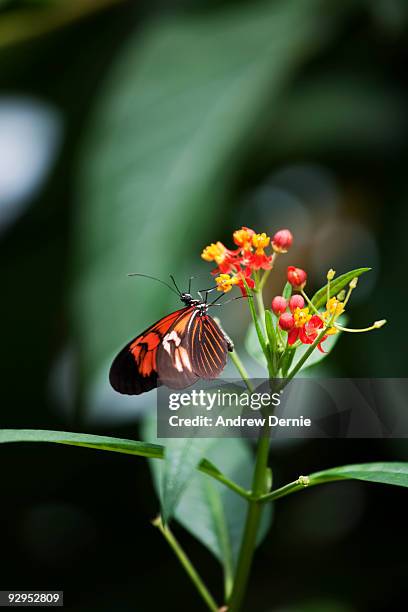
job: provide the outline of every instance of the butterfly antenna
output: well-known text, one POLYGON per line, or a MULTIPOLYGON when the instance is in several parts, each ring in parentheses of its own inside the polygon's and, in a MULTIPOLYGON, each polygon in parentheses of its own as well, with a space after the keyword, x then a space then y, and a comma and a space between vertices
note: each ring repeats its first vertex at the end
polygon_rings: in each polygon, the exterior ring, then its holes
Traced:
MULTIPOLYGON (((201 278, 207 275, 202 274, 200 275, 194 275, 189 278, 188 291, 188 293, 191 293, 191 288, 192 280, 195 279, 201 278)), ((199 290, 202 291, 204 290, 199 290)))
POLYGON ((179 296, 181 295, 181 292, 177 285, 173 275, 170 275, 170 279, 171 279, 176 289, 179 296))
POLYGON ((168 288, 173 292, 180 296, 180 292, 176 292, 172 286, 164 281, 155 277, 146 274, 138 273, 130 273, 126 276, 132 277, 130 276, 135 276, 142 277, 157 281, 168 288))

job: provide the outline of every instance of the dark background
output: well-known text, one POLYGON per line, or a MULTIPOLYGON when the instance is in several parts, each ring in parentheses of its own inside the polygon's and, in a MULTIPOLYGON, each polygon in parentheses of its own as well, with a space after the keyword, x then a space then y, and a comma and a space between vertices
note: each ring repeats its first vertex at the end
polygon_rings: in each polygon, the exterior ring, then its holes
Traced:
MULTIPOLYGON (((228 243, 231 232, 242 224, 271 233, 288 225, 299 240, 275 274, 268 299, 282 286, 284 265, 291 263, 308 269, 311 286, 320 287, 328 268, 374 267, 361 283, 349 313, 355 328, 385 317, 390 323, 379 333, 343 337, 322 373, 336 376, 405 377, 406 367, 407 98, 406 77, 408 12, 404 1, 363 2, 310 3, 307 12, 311 30, 287 62, 284 50, 300 33, 307 18, 297 2, 287 4, 299 16, 280 33, 285 42, 274 52, 274 29, 269 40, 262 17, 273 7, 284 14, 284 3, 206 2, 50 2, 0 2, 0 224, 2 353, 1 427, 82 431, 137 439, 141 413, 153 405, 151 397, 134 405, 112 395, 106 383, 108 362, 122 343, 175 304, 162 288, 125 278, 126 272, 139 271, 164 277, 173 272, 180 280, 194 273, 209 274, 198 258, 204 244, 220 239, 228 243), (231 116, 211 124, 235 73, 244 83, 231 104, 231 116), (3 130, 11 116, 20 119, 27 112, 30 128, 3 130), (250 78, 264 64, 263 84, 250 78), (240 72, 250 54, 253 70, 240 72), (236 19, 242 29, 242 44, 233 27, 236 19), (247 18, 253 39, 245 41, 247 18), (249 91, 244 112, 240 105, 249 91), (173 159, 182 160, 172 171, 173 159), (17 192, 26 180, 26 192, 17 192)), ((161 537, 148 523, 159 510, 145 460, 84 449, 34 445, 1 447, 1 589, 64 589, 67 608, 78 610, 200 610, 201 603, 161 537)), ((278 502, 271 532, 258 552, 246 609, 278 612, 338 612, 404 610, 407 603, 406 498, 404 489, 351 482, 327 485, 278 502)), ((398 440, 318 440, 272 448, 271 460, 277 485, 318 469, 347 463, 408 460, 408 443, 398 440)), ((219 588, 217 561, 179 527, 174 530, 216 593, 219 588)), ((224 317, 238 346, 248 319, 247 310, 237 301, 224 317)))

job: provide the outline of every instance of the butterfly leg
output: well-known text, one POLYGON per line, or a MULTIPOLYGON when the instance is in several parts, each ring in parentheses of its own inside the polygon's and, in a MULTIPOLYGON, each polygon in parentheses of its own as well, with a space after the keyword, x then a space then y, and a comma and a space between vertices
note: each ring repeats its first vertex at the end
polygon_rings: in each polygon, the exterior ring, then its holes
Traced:
MULTIPOLYGON (((247 296, 236 296, 238 297, 231 298, 231 299, 219 304, 215 303, 219 298, 218 298, 208 305, 209 307, 212 306, 223 306, 230 303, 231 302, 240 299, 244 299, 249 297, 247 296)), ((219 297, 222 297, 223 293, 222 295, 219 297)))
POLYGON ((211 287, 213 288, 205 289, 198 290, 197 293, 202 301, 206 304, 207 304, 208 298, 208 294, 215 290, 218 287, 211 287), (205 297, 202 296, 203 292, 205 293, 205 297))

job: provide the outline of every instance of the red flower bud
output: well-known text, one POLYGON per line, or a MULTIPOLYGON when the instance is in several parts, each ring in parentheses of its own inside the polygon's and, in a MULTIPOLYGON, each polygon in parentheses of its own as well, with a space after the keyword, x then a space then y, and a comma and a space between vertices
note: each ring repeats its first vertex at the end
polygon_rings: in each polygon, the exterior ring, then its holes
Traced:
POLYGON ((289 302, 289 307, 292 313, 298 308, 303 309, 305 305, 305 301, 303 297, 300 295, 295 295, 293 296, 292 296, 289 302))
POLYGON ((289 331, 294 328, 295 322, 293 315, 289 313, 285 313, 283 314, 282 314, 279 320, 279 325, 282 330, 287 331, 289 331))
POLYGON ((272 308, 273 312, 277 315, 280 315, 286 311, 287 307, 287 301, 284 297, 280 296, 277 296, 273 299, 272 304, 272 308))
POLYGON ((303 289, 306 284, 307 278, 307 274, 303 269, 297 268, 293 266, 289 266, 287 271, 287 275, 288 281, 292 286, 295 290, 299 290, 303 289))
POLYGON ((291 232, 287 229, 282 229, 275 234, 272 240, 272 246, 275 252, 282 253, 286 253, 292 245, 293 240, 293 236, 291 232))

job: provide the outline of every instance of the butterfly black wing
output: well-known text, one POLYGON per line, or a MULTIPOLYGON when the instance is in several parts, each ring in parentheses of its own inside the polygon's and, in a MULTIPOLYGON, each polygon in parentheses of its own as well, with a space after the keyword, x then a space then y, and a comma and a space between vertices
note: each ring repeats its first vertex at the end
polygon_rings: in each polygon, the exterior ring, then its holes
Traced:
POLYGON ((157 353, 163 339, 175 323, 184 317, 186 313, 192 313, 194 309, 189 306, 176 311, 159 320, 145 331, 127 344, 118 354, 111 365, 109 376, 111 386, 120 393, 130 395, 137 395, 155 388, 160 384, 157 366, 157 353))

